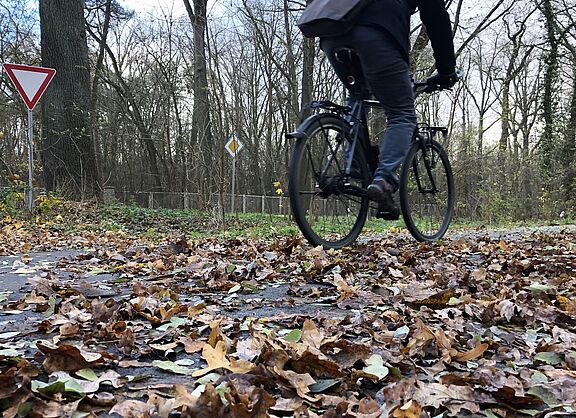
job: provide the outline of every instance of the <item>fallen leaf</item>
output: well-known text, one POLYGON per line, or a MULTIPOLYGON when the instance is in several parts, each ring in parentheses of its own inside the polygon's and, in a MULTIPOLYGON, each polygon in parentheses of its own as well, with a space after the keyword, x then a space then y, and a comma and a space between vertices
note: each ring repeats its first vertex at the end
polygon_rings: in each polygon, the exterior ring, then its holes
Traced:
POLYGON ((80 328, 79 324, 67 323, 68 324, 64 324, 59 328, 59 332, 61 336, 66 337, 70 337, 75 335, 79 333, 80 328))
POLYGON ((417 308, 425 306, 431 309, 442 309, 448 306, 450 301, 456 294, 455 290, 453 288, 449 288, 449 289, 439 292, 427 298, 410 302, 410 306, 411 305, 417 308))
POLYGON ((320 393, 337 385, 341 383, 341 380, 337 379, 319 379, 313 384, 309 386, 310 391, 313 393, 320 393))
POLYGON ((372 376, 372 380, 379 381, 385 378, 389 373, 389 369, 384 365, 384 361, 381 355, 375 354, 369 358, 363 361, 368 365, 361 370, 367 375, 372 376))
POLYGON ((458 352, 454 357, 457 361, 464 362, 480 358, 489 347, 489 345, 485 343, 479 345, 465 352, 458 352))
POLYGON ((110 410, 109 414, 117 414, 124 418, 150 418, 154 415, 155 409, 154 407, 145 403, 141 401, 135 400, 125 400, 118 403, 110 410))
POLYGON ((49 347, 43 343, 37 342, 37 348, 47 356, 42 365, 49 374, 56 371, 66 371, 70 372, 77 371, 81 369, 89 368, 94 365, 103 363, 103 358, 101 354, 83 351, 75 346, 64 344, 60 344, 56 346, 49 347))
POLYGON ((392 414, 392 417, 397 418, 421 418, 422 408, 418 402, 414 400, 410 400, 403 405, 395 409, 392 414))
POLYGON ((202 369, 194 371, 192 375, 195 377, 200 377, 214 370, 222 368, 233 372, 234 373, 246 373, 254 368, 255 365, 245 360, 226 359, 226 353, 227 349, 225 344, 223 341, 219 341, 213 349, 209 344, 204 346, 202 357, 207 361, 208 366, 202 369))
POLYGON ((284 335, 283 339, 284 338, 287 341, 296 343, 299 342, 302 337, 302 331, 298 329, 293 329, 295 330, 291 330, 288 334, 284 335))
POLYGON ((194 340, 188 337, 181 337, 179 340, 180 343, 184 345, 185 352, 189 354, 190 354, 202 351, 204 347, 207 343, 204 341, 194 340))
POLYGON ((191 375, 195 370, 184 365, 174 362, 167 360, 163 361, 155 360, 151 363, 155 366, 163 370, 169 371, 173 373, 187 375, 191 375))
POLYGON ((534 355, 534 359, 535 361, 539 361, 545 363, 549 365, 557 365, 561 363, 562 359, 557 353, 551 352, 539 352, 534 355))

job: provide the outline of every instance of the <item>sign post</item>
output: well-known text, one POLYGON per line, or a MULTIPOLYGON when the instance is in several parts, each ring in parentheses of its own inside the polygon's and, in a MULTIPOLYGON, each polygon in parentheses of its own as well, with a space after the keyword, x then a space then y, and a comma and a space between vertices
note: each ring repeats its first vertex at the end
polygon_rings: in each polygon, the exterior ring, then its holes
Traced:
POLYGON ((7 63, 4 63, 3 66, 12 82, 28 108, 28 200, 28 208, 32 213, 33 205, 33 116, 32 111, 40 99, 57 71, 51 68, 37 67, 7 63))
POLYGON ((236 172, 236 157, 239 152, 244 146, 238 139, 234 133, 228 141, 225 146, 225 148, 232 157, 232 183, 231 212, 235 214, 235 194, 236 172))

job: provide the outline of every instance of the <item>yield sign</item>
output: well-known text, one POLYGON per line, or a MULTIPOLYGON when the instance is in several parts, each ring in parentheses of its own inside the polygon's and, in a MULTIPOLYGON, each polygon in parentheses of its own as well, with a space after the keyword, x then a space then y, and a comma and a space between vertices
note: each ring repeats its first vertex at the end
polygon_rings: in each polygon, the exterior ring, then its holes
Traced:
POLYGON ((29 110, 33 109, 41 97, 50 82, 56 73, 56 69, 41 67, 36 67, 16 64, 4 63, 3 65, 9 76, 29 110))

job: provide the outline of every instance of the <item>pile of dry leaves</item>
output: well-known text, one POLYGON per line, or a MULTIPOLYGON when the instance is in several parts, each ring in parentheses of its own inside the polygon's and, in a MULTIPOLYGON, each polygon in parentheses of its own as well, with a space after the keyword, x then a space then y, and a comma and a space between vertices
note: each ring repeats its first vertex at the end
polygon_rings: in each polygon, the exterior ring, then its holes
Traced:
MULTIPOLYGON (((509 241, 476 235, 429 246, 390 236, 338 251, 310 247, 296 237, 274 240, 171 240, 159 245, 128 245, 126 239, 61 260, 58 265, 31 273, 27 285, 19 296, 3 295, 0 310, 0 409, 5 417, 85 417, 108 416, 139 417, 410 417, 541 417, 576 416, 576 237, 573 230, 533 234, 509 241)), ((17 260, 26 265, 26 256, 17 260)))

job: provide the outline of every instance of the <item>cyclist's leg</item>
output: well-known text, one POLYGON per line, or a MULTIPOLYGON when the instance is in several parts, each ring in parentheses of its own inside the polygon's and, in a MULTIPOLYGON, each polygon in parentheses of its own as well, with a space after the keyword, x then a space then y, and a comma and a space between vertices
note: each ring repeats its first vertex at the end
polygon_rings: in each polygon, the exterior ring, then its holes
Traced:
POLYGON ((409 148, 413 134, 417 124, 409 66, 401 48, 391 35, 380 29, 366 26, 356 26, 347 36, 349 43, 353 45, 359 56, 366 79, 373 93, 383 106, 387 120, 387 128, 382 141, 379 164, 375 174, 375 179, 383 178, 396 190, 398 186, 398 177, 394 172, 402 163, 409 148))

